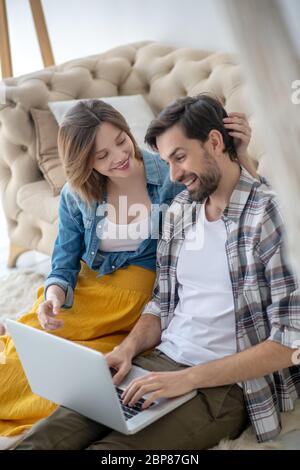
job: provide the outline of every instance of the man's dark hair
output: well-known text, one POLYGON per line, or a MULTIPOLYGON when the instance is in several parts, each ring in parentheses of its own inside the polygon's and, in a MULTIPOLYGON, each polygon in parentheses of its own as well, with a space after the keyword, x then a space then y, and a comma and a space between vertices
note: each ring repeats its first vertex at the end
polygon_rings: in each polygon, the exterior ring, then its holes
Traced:
POLYGON ((150 124, 145 137, 145 141, 153 150, 157 151, 156 139, 175 124, 180 125, 187 138, 196 139, 204 143, 208 138, 210 130, 218 130, 222 135, 224 143, 223 153, 228 152, 231 160, 237 160, 237 154, 234 143, 233 137, 229 135, 227 130, 224 126, 223 119, 227 114, 221 103, 218 100, 207 94, 200 94, 193 97, 188 96, 177 100, 173 103, 165 108, 150 124))

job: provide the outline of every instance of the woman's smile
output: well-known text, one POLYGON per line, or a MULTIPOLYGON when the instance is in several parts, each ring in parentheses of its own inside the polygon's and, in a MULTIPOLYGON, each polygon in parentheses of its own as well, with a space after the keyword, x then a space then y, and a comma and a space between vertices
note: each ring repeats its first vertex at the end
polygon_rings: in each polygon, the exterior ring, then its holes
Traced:
POLYGON ((114 168, 113 169, 113 170, 124 171, 129 169, 130 165, 130 157, 126 157, 128 158, 121 163, 121 164, 114 168))

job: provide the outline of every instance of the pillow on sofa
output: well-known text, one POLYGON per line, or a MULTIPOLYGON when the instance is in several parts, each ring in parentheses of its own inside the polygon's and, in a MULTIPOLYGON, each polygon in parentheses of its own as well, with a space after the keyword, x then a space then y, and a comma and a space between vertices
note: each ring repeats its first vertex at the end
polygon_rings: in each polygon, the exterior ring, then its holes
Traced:
POLYGON ((51 111, 47 110, 33 108, 30 110, 33 120, 35 129, 36 141, 36 158, 40 171, 42 172, 45 179, 51 188, 54 196, 57 196, 60 192, 66 180, 62 164, 59 157, 57 145, 58 125, 51 111))
MULTIPOLYGON (((144 139, 148 126, 155 116, 152 110, 142 95, 131 95, 125 96, 102 97, 98 99, 110 104, 118 110, 125 118, 128 123, 132 133, 137 142, 138 146, 142 148, 145 146, 144 139)), ((85 101, 83 100, 69 100, 67 101, 49 102, 48 105, 57 120, 58 124, 62 122, 65 114, 69 109, 79 101, 85 101)))

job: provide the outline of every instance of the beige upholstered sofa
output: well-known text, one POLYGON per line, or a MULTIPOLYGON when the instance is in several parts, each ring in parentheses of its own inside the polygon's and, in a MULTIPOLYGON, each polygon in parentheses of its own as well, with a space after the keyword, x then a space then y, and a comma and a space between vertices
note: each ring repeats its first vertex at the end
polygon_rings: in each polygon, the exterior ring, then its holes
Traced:
POLYGON ((152 42, 141 42, 116 48, 107 52, 71 61, 64 64, 47 68, 37 72, 5 80, 6 102, 0 105, 0 185, 5 215, 7 219, 11 247, 8 265, 13 266, 20 252, 33 249, 47 254, 51 253, 57 229, 57 214, 59 195, 54 196, 52 190, 39 169, 36 158, 36 140, 35 129, 30 112, 31 108, 46 110, 50 101, 55 101, 121 95, 142 94, 156 113, 176 98, 187 95, 192 95, 202 92, 212 92, 220 98, 228 111, 241 111, 247 113, 253 132, 249 152, 262 168, 264 162, 264 150, 261 124, 251 111, 251 98, 241 71, 241 67, 233 57, 227 54, 198 49, 176 48, 152 42))

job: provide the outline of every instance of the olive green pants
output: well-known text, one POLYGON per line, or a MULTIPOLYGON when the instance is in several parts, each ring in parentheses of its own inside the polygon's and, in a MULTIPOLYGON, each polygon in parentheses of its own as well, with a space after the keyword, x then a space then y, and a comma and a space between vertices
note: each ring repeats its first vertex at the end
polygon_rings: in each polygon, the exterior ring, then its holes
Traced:
MULTIPOLYGON (((16 446, 14 450, 49 450, 54 449, 77 450, 81 449, 98 450, 149 450, 153 449, 170 450, 177 450, 206 449, 218 444, 221 439, 227 437, 232 439, 237 438, 249 423, 244 401, 242 389, 237 384, 232 385, 198 390, 198 394, 192 399, 134 435, 124 435, 68 409, 60 406, 52 415, 36 424, 21 442, 16 446)), ((165 371, 180 370, 187 367, 175 362, 159 351, 155 350, 146 356, 139 356, 134 359, 134 364, 150 371, 165 371)))

